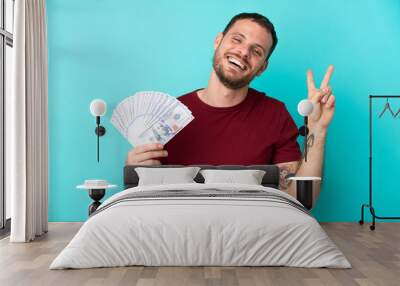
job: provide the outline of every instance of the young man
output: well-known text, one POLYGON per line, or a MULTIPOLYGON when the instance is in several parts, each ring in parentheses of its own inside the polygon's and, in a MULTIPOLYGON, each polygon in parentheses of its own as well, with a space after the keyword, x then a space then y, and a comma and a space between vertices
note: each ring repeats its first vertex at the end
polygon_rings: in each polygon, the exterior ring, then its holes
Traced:
MULTIPOLYGON (((265 71, 268 65, 268 60, 277 43, 277 39, 273 24, 264 16, 254 13, 243 13, 233 17, 223 32, 217 35, 214 45, 213 69, 207 87, 184 95, 179 98, 192 112, 195 119, 164 146, 157 144, 138 146, 128 153, 127 164, 136 164, 155 165, 162 164, 240 164, 244 165, 259 164, 274 164, 279 166, 281 172, 280 189, 296 197, 295 184, 288 184, 286 177, 289 173, 299 176, 322 176, 322 170, 325 141, 328 127, 334 114, 335 98, 328 84, 333 71, 333 66, 329 66, 319 89, 315 87, 312 72, 307 72, 308 97, 314 104, 315 108, 309 119, 308 155, 307 162, 302 159, 301 152, 297 141, 298 129, 283 103, 249 87, 250 82, 265 71)), ((315 198, 319 196, 320 187, 319 183, 314 189, 315 198)))

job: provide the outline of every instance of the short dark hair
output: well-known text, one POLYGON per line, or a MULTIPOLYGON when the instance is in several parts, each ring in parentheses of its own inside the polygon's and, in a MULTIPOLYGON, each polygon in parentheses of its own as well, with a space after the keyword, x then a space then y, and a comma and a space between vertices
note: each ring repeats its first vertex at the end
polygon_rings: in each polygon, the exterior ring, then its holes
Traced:
POLYGON ((239 20, 248 19, 258 24, 264 28, 271 34, 273 42, 268 55, 267 54, 266 60, 268 60, 274 50, 276 46, 278 41, 276 33, 274 26, 270 20, 266 17, 260 14, 256 13, 240 13, 233 17, 223 31, 223 35, 225 35, 233 25, 233 24, 239 20))

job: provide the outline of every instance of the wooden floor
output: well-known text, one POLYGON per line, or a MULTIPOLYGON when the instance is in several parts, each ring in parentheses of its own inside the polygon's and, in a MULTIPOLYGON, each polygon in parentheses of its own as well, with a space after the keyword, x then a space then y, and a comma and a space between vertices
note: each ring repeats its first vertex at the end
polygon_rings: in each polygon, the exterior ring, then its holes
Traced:
POLYGON ((8 237, 0 241, 0 286, 35 285, 66 285, 70 286, 81 285, 135 285, 139 286, 165 285, 169 286, 190 285, 224 285, 228 286, 241 285, 252 285, 256 286, 267 285, 380 285, 385 286, 400 285, 400 223, 379 223, 375 231, 370 231, 367 225, 361 226, 354 223, 331 223, 322 225, 331 238, 344 253, 352 264, 353 268, 348 270, 334 269, 312 269, 281 267, 130 267, 75 270, 48 270, 49 264, 79 229, 81 223, 50 223, 48 234, 32 243, 24 244, 10 244, 8 237))

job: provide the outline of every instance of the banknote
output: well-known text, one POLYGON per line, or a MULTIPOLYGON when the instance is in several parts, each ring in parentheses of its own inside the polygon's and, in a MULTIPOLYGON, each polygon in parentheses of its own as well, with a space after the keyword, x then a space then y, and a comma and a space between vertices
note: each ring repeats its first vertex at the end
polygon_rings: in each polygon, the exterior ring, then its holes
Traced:
POLYGON ((192 113, 184 104, 174 97, 162 92, 147 91, 139 92, 121 101, 114 110, 112 115, 111 122, 122 135, 134 146, 157 142, 165 144, 169 141, 188 124, 194 119, 192 113))
POLYGON ((153 143, 158 143, 165 144, 171 140, 175 135, 191 122, 194 118, 185 108, 180 105, 176 105, 173 109, 168 111, 153 124, 149 127, 144 130, 140 135, 135 138, 132 138, 132 142, 135 146, 144 144, 153 143))

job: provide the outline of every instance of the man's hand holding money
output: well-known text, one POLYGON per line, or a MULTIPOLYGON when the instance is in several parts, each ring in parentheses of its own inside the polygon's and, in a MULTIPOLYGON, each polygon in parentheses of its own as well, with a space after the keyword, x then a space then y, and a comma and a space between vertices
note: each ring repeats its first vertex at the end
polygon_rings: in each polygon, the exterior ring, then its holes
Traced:
POLYGON ((158 143, 151 143, 149 144, 140 145, 134 148, 129 151, 127 156, 126 165, 147 165, 152 166, 161 165, 160 158, 169 156, 167 150, 163 150, 164 146, 158 143))
POLYGON ((184 104, 174 97, 162 92, 146 91, 138 92, 120 102, 114 110, 112 115, 111 122, 118 131, 135 147, 128 152, 126 163, 128 165, 161 165, 160 159, 168 155, 166 150, 163 150, 165 144, 169 141, 179 132, 194 119, 192 113, 184 104))

